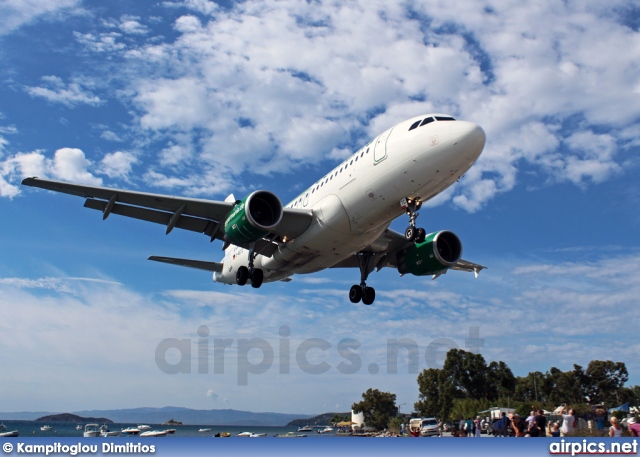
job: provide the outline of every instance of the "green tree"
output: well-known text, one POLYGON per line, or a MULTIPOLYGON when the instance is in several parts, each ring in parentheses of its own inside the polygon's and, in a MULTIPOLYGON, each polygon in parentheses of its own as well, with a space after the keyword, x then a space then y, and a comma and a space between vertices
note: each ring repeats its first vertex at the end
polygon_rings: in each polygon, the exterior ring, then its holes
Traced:
POLYGON ((429 417, 441 417, 442 400, 441 395, 441 384, 439 379, 442 370, 430 368, 422 371, 418 376, 417 380, 419 388, 419 398, 418 402, 414 403, 414 410, 419 412, 422 416, 429 417))
POLYGON ((453 390, 454 398, 461 398, 489 399, 491 387, 489 385, 488 372, 485 360, 481 355, 459 349, 451 349, 447 354, 443 368, 443 371, 453 390))
POLYGON ((599 403, 603 402, 609 405, 615 405, 620 404, 622 389, 628 378, 628 373, 626 366, 623 362, 601 361, 591 361, 587 367, 585 372, 586 378, 586 394, 592 403, 599 403))
POLYGON ((487 368, 487 380, 490 389, 488 393, 488 399, 493 400, 506 397, 513 397, 514 395, 516 384, 516 378, 508 366, 502 361, 498 362, 492 361, 487 368))
POLYGON ((362 396, 363 400, 352 405, 353 411, 357 413, 363 413, 366 426, 374 427, 379 430, 384 429, 389 423, 390 419, 398 415, 398 408, 395 403, 397 395, 386 392, 382 392, 377 389, 373 389, 369 388, 362 396))

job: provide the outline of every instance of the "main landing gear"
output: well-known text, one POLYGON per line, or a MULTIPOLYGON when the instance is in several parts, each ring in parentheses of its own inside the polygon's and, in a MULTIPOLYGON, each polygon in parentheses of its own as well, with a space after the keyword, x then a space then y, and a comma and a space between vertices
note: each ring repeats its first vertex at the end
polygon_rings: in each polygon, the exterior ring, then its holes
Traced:
POLYGON ((414 200, 410 198, 405 198, 400 201, 401 209, 405 210, 409 218, 410 225, 405 231, 405 238, 409 241, 414 241, 419 244, 425 240, 426 232, 423 228, 416 228, 415 222, 419 214, 417 211, 421 208, 422 202, 418 200, 414 200))
POLYGON ((373 260, 375 256, 375 253, 369 252, 358 252, 356 255, 361 275, 361 280, 360 285, 353 285, 350 290, 349 294, 349 298, 352 303, 357 303, 361 301, 366 305, 371 305, 375 299, 375 288, 365 286, 368 276, 375 267, 373 260))
POLYGON ((264 277, 263 270, 254 268, 254 261, 257 254, 254 251, 253 242, 249 251, 249 258, 248 267, 242 266, 239 267, 236 274, 236 284, 243 286, 250 280, 252 288, 258 288, 262 285, 264 277))

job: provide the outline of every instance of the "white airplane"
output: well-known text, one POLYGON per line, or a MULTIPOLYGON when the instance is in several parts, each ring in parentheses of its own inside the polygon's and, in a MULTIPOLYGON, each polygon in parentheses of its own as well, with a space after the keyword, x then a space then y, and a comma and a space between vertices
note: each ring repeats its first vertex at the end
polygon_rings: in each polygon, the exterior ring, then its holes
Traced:
POLYGON ((313 273, 328 268, 352 267, 360 269, 360 283, 352 286, 349 293, 350 302, 370 305, 375 299, 375 289, 366 285, 369 274, 384 267, 395 267, 401 274, 432 275, 434 279, 452 269, 477 273, 487 267, 461 260, 462 246, 456 234, 445 230, 426 234, 424 229, 415 226, 421 204, 432 198, 457 181, 472 165, 483 151, 486 133, 478 125, 441 114, 427 114, 398 123, 364 146, 304 191, 285 207, 273 193, 263 190, 255 191, 239 201, 232 194, 223 202, 88 186, 34 178, 25 178, 21 184, 85 197, 85 207, 102 211, 104 220, 112 213, 166 225, 166 234, 177 228, 204 233, 212 240, 219 239, 224 242, 224 258, 218 262, 151 256, 149 260, 213 271, 213 281, 244 286, 248 281, 256 289, 264 282, 290 281, 292 275, 313 273), (388 229, 391 222, 404 213, 408 216, 409 224, 404 235, 388 229))

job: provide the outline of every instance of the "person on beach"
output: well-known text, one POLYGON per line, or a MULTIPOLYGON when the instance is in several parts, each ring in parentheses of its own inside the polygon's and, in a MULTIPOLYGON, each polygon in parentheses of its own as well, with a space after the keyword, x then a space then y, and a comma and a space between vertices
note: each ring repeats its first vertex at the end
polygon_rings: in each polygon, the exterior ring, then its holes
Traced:
POLYGON ((612 437, 621 437, 622 435, 622 428, 619 423, 617 417, 613 416, 610 420, 611 425, 609 431, 609 436, 612 437))
POLYGON ((570 435, 573 431, 575 424, 575 411, 571 408, 566 415, 566 405, 562 411, 563 425, 562 423, 561 434, 562 436, 566 436, 570 435))

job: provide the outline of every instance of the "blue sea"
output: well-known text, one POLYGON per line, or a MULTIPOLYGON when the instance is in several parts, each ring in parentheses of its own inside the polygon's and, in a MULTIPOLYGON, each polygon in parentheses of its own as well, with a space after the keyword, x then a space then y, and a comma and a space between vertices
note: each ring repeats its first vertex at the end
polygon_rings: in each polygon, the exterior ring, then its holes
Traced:
MULTIPOLYGON (((276 434, 284 434, 290 432, 296 432, 297 427, 236 426, 198 425, 165 425, 146 423, 153 430, 160 430, 175 429, 175 434, 168 434, 165 438, 178 437, 194 437, 211 438, 217 433, 229 432, 232 438, 240 438, 247 439, 244 437, 235 436, 240 432, 266 433, 268 437, 272 437, 276 434), (206 433, 198 430, 206 428, 212 429, 206 433)), ((76 430, 77 423, 54 422, 50 423, 27 421, 1 421, 6 427, 5 432, 17 430, 20 437, 48 437, 52 438, 83 437, 84 426, 83 422, 83 430, 76 430), (51 425, 52 431, 43 431, 39 428, 44 425, 51 425)), ((110 431, 120 431, 125 428, 134 427, 141 424, 122 423, 106 424, 110 431)), ((324 434, 316 433, 323 428, 314 428, 314 432, 299 432, 310 438, 323 438, 336 436, 332 433, 324 434)))

